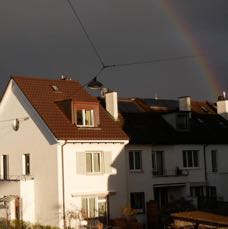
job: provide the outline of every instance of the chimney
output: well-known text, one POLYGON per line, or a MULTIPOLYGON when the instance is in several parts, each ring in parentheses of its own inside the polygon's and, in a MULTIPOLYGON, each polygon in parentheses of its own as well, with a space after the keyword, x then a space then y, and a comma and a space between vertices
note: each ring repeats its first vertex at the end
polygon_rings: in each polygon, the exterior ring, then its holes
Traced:
POLYGON ((219 96, 218 98, 217 105, 217 113, 223 117, 224 118, 228 120, 228 101, 225 97, 225 93, 223 93, 223 96, 219 96))
POLYGON ((118 103, 117 92, 111 92, 113 91, 105 93, 105 98, 106 110, 111 114, 114 119, 114 120, 118 120, 118 103))
POLYGON ((186 111, 190 112, 191 110, 191 97, 189 96, 183 96, 185 97, 180 97, 178 98, 179 102, 179 111, 186 111))

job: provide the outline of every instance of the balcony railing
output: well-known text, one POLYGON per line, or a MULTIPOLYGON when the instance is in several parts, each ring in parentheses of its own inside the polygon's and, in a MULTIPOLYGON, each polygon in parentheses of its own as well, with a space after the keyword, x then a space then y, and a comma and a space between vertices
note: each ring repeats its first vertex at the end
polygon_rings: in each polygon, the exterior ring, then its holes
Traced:
POLYGON ((182 176, 188 176, 189 174, 188 170, 184 169, 179 169, 177 166, 176 169, 170 170, 162 169, 164 170, 154 170, 152 173, 154 177, 167 177, 182 176))

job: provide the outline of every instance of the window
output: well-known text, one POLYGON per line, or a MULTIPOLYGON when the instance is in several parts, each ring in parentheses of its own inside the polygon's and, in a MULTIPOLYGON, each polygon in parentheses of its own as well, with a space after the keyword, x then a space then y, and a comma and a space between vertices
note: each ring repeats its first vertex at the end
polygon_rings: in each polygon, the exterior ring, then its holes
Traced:
POLYGON ((204 191, 203 186, 197 186, 193 187, 190 187, 190 195, 193 197, 203 197, 204 195, 204 191))
POLYGON ((30 175, 30 155, 28 154, 23 154, 22 157, 22 174, 25 175, 30 175))
POLYGON ((157 175, 159 176, 164 175, 164 170, 163 155, 163 151, 153 151, 152 154, 152 167, 153 175, 157 175))
POLYGON ((145 209, 145 201, 144 192, 133 192, 135 193, 130 193, 130 198, 131 208, 135 209, 139 212, 137 213, 143 213, 145 209))
POLYGON ((211 153, 211 158, 212 172, 217 172, 218 168, 217 167, 217 151, 216 150, 212 150, 211 153))
POLYGON ((141 171, 142 169, 141 153, 141 151, 129 151, 129 169, 132 170, 137 171, 141 171))
POLYGON ((182 129, 184 130, 188 129, 189 125, 188 124, 188 114, 177 114, 176 119, 176 126, 178 129, 182 129))
POLYGON ((94 114, 93 110, 87 110, 83 109, 81 110, 77 110, 76 115, 76 122, 77 126, 92 127, 94 126, 94 114))
POLYGON ((90 196, 92 197, 82 197, 82 210, 84 214, 85 212, 86 218, 102 217, 106 217, 107 209, 106 199, 105 197, 101 197, 93 196, 94 197, 90 196))
POLYGON ((97 173, 101 172, 101 152, 86 152, 86 172, 89 173, 97 173))
POLYGON ((216 188, 215 186, 207 186, 206 189, 206 194, 207 198, 211 198, 212 199, 217 197, 216 188))
POLYGON ((9 171, 9 156, 7 155, 2 155, 1 158, 1 175, 2 179, 7 180, 9 177, 9 173, 8 175, 9 171))
POLYGON ((183 167, 186 168, 192 168, 199 167, 199 161, 198 154, 198 150, 184 150, 183 153, 183 167))

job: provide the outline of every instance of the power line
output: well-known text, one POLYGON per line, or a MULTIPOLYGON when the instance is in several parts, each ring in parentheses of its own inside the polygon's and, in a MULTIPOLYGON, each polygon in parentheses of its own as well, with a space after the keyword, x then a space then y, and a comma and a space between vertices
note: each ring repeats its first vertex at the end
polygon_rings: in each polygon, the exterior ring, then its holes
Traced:
POLYGON ((193 56, 195 55, 190 55, 188 56, 181 56, 166 58, 154 59, 150 59, 142 61, 138 61, 119 64, 107 65, 103 66, 98 72, 95 76, 96 77, 100 75, 105 69, 109 69, 123 67, 138 65, 154 63, 164 62, 175 61, 179 61, 187 59, 193 59, 204 55, 193 56))
POLYGON ((75 18, 80 25, 85 35, 91 46, 92 47, 95 54, 99 60, 101 65, 101 67, 95 77, 99 76, 105 69, 107 69, 119 67, 124 67, 129 66, 146 64, 160 62, 165 62, 178 60, 182 60, 187 59, 196 58, 204 55, 192 56, 194 55, 184 56, 180 56, 167 58, 153 59, 147 59, 147 60, 131 62, 119 64, 105 65, 103 60, 96 47, 94 43, 90 37, 77 12, 75 8, 71 2, 71 0, 67 0, 68 3, 75 17, 75 18))
POLYGON ((150 59, 142 61, 138 61, 125 63, 121 64, 116 64, 108 66, 105 68, 120 67, 130 66, 137 65, 146 64, 160 62, 166 62, 180 60, 191 59, 196 58, 202 56, 200 55, 196 56, 192 55, 192 56, 190 55, 188 56, 181 56, 166 58, 154 59, 150 59))
POLYGON ((93 49, 93 50, 98 58, 102 67, 105 67, 104 63, 101 57, 101 56, 98 51, 92 40, 86 30, 85 27, 82 22, 77 12, 76 11, 75 7, 73 6, 70 0, 67 0, 68 3, 75 17, 75 18, 80 25, 86 37, 90 44, 93 49))

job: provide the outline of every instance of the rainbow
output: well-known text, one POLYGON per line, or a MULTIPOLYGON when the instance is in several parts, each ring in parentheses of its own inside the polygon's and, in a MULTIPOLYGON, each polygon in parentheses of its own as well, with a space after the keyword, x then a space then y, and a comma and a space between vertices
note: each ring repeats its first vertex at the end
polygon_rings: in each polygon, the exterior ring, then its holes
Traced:
POLYGON ((218 77, 216 77, 216 73, 212 66, 208 62, 205 55, 203 55, 203 51, 199 46, 197 41, 194 36, 190 30, 188 25, 178 14, 176 10, 171 2, 171 0, 161 0, 160 2, 162 7, 165 12, 172 20, 172 21, 177 28, 184 36, 185 39, 187 43, 190 47, 193 53, 193 55, 197 57, 196 60, 202 75, 204 76, 205 83, 206 83, 215 98, 217 99, 218 95, 222 94, 222 88, 218 80, 218 77))

